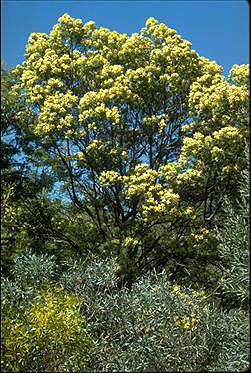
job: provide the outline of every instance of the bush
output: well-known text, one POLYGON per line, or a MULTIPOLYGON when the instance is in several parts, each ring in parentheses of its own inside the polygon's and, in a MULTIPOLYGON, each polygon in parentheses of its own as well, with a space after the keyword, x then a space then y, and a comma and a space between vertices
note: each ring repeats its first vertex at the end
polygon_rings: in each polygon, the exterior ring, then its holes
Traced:
POLYGON ((85 269, 79 264, 75 263, 61 279, 64 287, 73 289, 76 282, 75 292, 85 297, 86 305, 85 315, 90 326, 96 342, 96 354, 98 358, 95 364, 94 371, 111 371, 115 372, 122 371, 223 371, 236 370, 247 364, 249 357, 249 344, 248 335, 243 327, 248 321, 248 315, 237 311, 233 314, 221 311, 212 303, 204 292, 171 284, 169 280, 169 275, 165 270, 161 273, 144 276, 133 285, 130 290, 126 288, 119 290, 116 286, 116 274, 117 268, 115 260, 104 260, 91 263, 85 269))
POLYGON ((243 307, 241 308, 249 309, 250 299, 250 251, 249 246, 250 234, 249 229, 250 225, 249 204, 249 175, 247 172, 242 174, 241 185, 241 196, 234 204, 227 200, 225 204, 225 214, 226 218, 224 222, 224 227, 220 231, 221 244, 220 245, 220 255, 223 261, 223 275, 221 281, 223 304, 229 308, 243 307))
POLYGON ((46 254, 36 255, 38 254, 33 254, 29 251, 17 257, 14 260, 14 265, 11 271, 11 275, 15 278, 15 282, 20 286, 24 288, 31 287, 36 288, 44 283, 49 282, 56 278, 57 274, 58 267, 55 262, 54 257, 46 254))
MULTIPOLYGON (((27 266, 27 276, 22 277, 18 272, 22 270, 22 266, 17 264, 13 271, 15 275, 13 281, 5 278, 2 283, 2 371, 92 371, 96 372, 139 371, 165 372, 170 371, 236 371, 248 364, 250 343, 248 330, 249 313, 239 309, 228 312, 220 310, 213 302, 210 294, 203 290, 171 283, 170 279, 171 273, 164 269, 161 273, 154 272, 140 277, 130 288, 117 286, 118 268, 116 259, 96 260, 71 260, 64 264, 64 271, 60 276, 57 268, 57 279, 52 284, 53 272, 53 258, 47 257, 48 273, 37 272, 37 267, 33 265, 27 266), (35 271, 42 281, 35 281, 28 286, 28 278, 35 278, 35 271)), ((37 263, 42 259, 31 255, 30 262, 37 263)), ((26 263, 23 259, 15 262, 26 263)))
POLYGON ((1 293, 2 316, 1 325, 1 344, 2 348, 1 369, 5 371, 90 371, 92 362, 94 347, 94 342, 88 329, 85 318, 81 311, 84 301, 78 295, 63 289, 50 281, 55 274, 55 266, 52 257, 28 255, 16 258, 13 273, 15 280, 3 279, 1 293), (39 269, 39 262, 42 267, 39 269))
MULTIPOLYGON (((4 315, 2 322, 3 345, 7 348, 2 360, 2 368, 6 371, 19 371, 24 369, 28 371, 90 371, 90 366, 94 344, 93 340, 86 329, 86 324, 84 316, 80 312, 80 308, 82 301, 74 294, 69 294, 60 288, 52 287, 54 288, 46 287, 36 292, 36 299, 30 308, 28 308, 23 316, 17 313, 12 314, 13 310, 9 305, 8 310, 4 315)), ((3 298, 4 309, 8 307, 4 298, 3 298)))

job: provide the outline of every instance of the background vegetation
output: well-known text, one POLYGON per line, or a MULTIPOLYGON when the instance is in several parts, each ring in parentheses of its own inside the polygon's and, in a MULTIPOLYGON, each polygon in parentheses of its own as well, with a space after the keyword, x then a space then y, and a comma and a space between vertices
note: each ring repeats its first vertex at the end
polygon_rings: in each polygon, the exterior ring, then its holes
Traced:
POLYGON ((93 21, 84 24, 66 14, 58 20, 49 35, 38 33, 30 35, 23 64, 10 71, 2 66, 1 84, 1 267, 2 271, 1 302, 1 367, 2 371, 226 371, 238 371, 248 365, 250 357, 249 306, 250 255, 249 250, 249 65, 233 66, 228 78, 224 77, 222 68, 212 61, 200 56, 174 31, 150 17, 142 31, 129 37, 103 28, 97 29, 93 21))

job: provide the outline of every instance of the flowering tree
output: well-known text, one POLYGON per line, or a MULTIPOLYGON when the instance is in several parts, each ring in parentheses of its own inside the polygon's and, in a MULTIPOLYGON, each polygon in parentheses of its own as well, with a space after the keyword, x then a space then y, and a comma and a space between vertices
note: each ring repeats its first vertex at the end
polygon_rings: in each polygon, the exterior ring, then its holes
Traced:
POLYGON ((35 135, 43 153, 40 164, 49 166, 64 186, 75 206, 89 215, 100 231, 104 242, 109 243, 109 249, 120 255, 123 271, 133 273, 135 269, 147 267, 150 262, 161 264, 171 257, 194 255, 204 248, 203 253, 212 255, 214 236, 213 223, 219 214, 224 196, 232 192, 239 174, 246 166, 244 152, 248 136, 249 71, 246 65, 234 66, 231 71, 231 81, 227 81, 222 74, 224 70, 214 62, 198 55, 191 47, 191 43, 183 39, 172 29, 152 18, 148 19, 144 28, 130 36, 96 27, 93 21, 83 24, 81 19, 74 19, 66 14, 59 19, 50 34, 34 33, 30 35, 26 49, 26 61, 15 69, 19 82, 12 90, 18 94, 23 93, 28 106, 18 113, 18 119, 26 125, 28 116, 32 118, 29 128, 35 135))

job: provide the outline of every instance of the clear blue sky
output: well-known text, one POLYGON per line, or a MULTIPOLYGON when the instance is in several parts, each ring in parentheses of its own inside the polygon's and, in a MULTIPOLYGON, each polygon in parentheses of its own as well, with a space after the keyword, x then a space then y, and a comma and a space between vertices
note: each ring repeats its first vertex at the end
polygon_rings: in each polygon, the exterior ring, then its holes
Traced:
POLYGON ((227 74, 232 65, 249 63, 249 3, 245 0, 210 0, 184 1, 178 0, 148 1, 144 0, 140 1, 101 1, 47 0, 39 1, 33 0, 25 1, 1 0, 1 57, 9 68, 22 62, 28 37, 31 32, 42 32, 49 33, 59 17, 66 13, 75 18, 81 18, 85 22, 93 19, 98 27, 106 27, 113 30, 130 35, 134 32, 138 32, 144 26, 147 19, 152 16, 159 21, 176 30, 182 37, 192 43, 192 47, 201 55, 214 60, 224 68, 224 73, 227 74))

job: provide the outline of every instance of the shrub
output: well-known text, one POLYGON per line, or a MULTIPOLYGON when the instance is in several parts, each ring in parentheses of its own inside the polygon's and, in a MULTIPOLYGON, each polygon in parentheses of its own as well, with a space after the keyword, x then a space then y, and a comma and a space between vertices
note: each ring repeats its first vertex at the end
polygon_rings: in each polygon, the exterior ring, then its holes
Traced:
POLYGON ((16 258, 13 273, 15 280, 3 279, 1 293, 2 316, 1 323, 1 344, 2 348, 1 369, 5 371, 89 371, 91 367, 94 349, 94 344, 84 316, 81 311, 84 301, 78 295, 63 289, 50 281, 55 275, 55 266, 52 257, 47 257, 43 255, 28 255, 16 258))
MULTIPOLYGON (((170 371, 236 371, 248 364, 250 343, 248 330, 249 313, 239 309, 234 309, 229 312, 223 311, 213 303, 211 295, 203 289, 195 289, 190 286, 175 284, 170 281, 171 273, 164 269, 161 273, 152 272, 140 277, 129 289, 125 287, 118 288, 117 283, 118 266, 116 259, 104 260, 72 260, 64 264, 64 273, 53 283, 45 276, 43 280, 34 282, 30 288, 26 278, 21 278, 17 273, 23 266, 16 266, 14 271, 17 282, 4 279, 2 289, 2 330, 1 343, 3 347, 2 371, 92 371, 96 372, 139 371, 165 372, 170 371)), ((34 278, 36 266, 29 266, 31 274, 29 278, 34 278)), ((31 262, 38 260, 31 256, 31 262)))
POLYGON ((220 255, 223 261, 223 275, 221 281, 223 304, 227 304, 228 308, 241 307, 249 310, 250 298, 250 251, 249 246, 250 234, 249 230, 250 226, 249 203, 249 174, 243 172, 241 182, 241 194, 239 199, 236 199, 234 204, 227 199, 225 205, 225 214, 226 218, 224 222, 224 227, 220 231, 221 244, 220 245, 220 255))
MULTIPOLYGON (((17 371, 25 369, 29 371, 89 371, 94 344, 93 340, 87 330, 84 316, 80 312, 80 308, 82 301, 77 295, 65 292, 62 288, 50 287, 48 286, 37 291, 35 300, 31 307, 27 309, 24 315, 15 313, 13 318, 11 314, 13 308, 9 307, 8 312, 3 318, 2 326, 3 342, 7 352, 3 355, 2 368, 8 371, 17 371)), ((6 304, 4 300, 5 309, 6 304)))
POLYGON ((69 268, 62 278, 65 287, 70 286, 73 292, 74 279, 78 279, 75 290, 85 298, 86 304, 85 314, 96 341, 96 354, 98 358, 93 369, 98 372, 110 371, 114 372, 123 371, 223 371, 236 370, 247 364, 249 357, 249 343, 248 334, 243 326, 248 323, 248 314, 237 311, 233 314, 221 311, 210 301, 210 296, 200 290, 196 290, 183 286, 171 284, 169 280, 170 275, 167 271, 157 274, 143 276, 134 283, 130 290, 124 287, 120 291, 116 286, 116 261, 108 260, 94 262, 77 274, 79 266, 75 263, 73 271, 69 268))
POLYGON ((38 254, 33 254, 29 251, 17 257, 14 260, 14 265, 11 271, 11 273, 17 284, 23 288, 32 287, 36 288, 44 283, 49 282, 56 278, 57 274, 58 267, 55 262, 54 257, 46 254, 36 255, 38 254))

